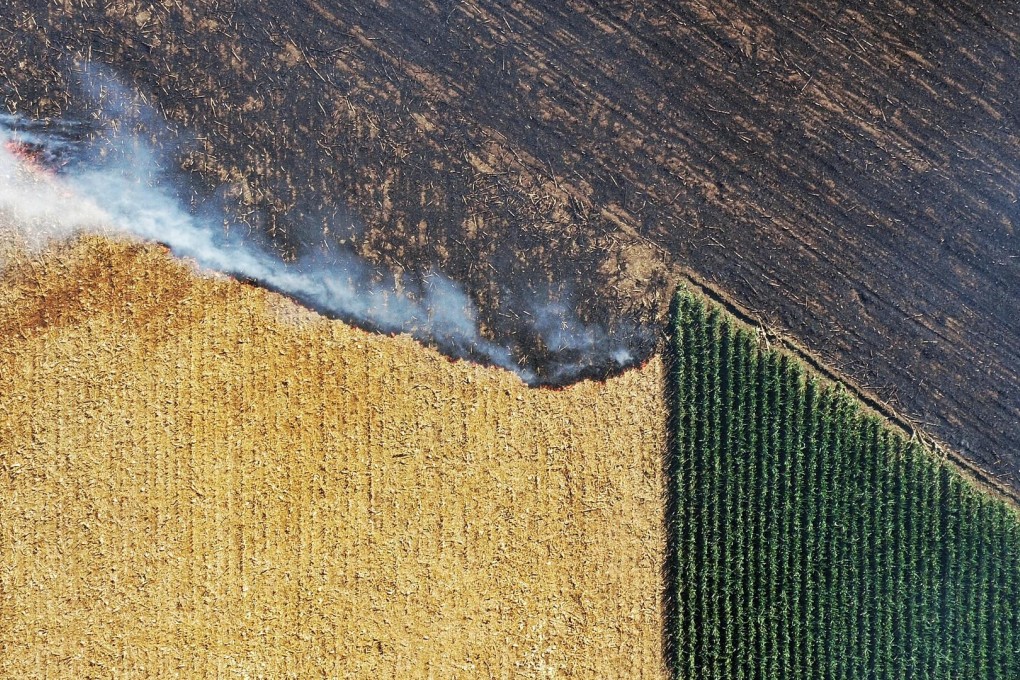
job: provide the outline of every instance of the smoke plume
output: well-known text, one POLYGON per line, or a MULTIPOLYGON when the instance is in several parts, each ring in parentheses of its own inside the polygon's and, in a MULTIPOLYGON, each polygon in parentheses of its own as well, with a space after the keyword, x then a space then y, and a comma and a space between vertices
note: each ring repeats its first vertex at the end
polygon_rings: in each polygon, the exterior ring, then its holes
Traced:
POLYGON ((547 349, 541 378, 535 367, 515 357, 511 342, 501 344, 481 336, 474 303, 457 283, 432 268, 420 276, 396 276, 380 271, 351 250, 303 256, 292 262, 283 260, 255 236, 241 236, 243 229, 224 229, 225 212, 189 209, 182 197, 183 180, 162 154, 187 143, 187 137, 159 118, 143 97, 124 88, 103 72, 88 68, 81 83, 92 110, 85 120, 34 121, 11 115, 0 115, 0 215, 15 225, 21 236, 32 248, 85 231, 130 236, 167 245, 178 257, 192 259, 202 267, 250 281, 293 297, 325 313, 377 331, 408 334, 455 357, 477 360, 514 371, 528 384, 564 384, 607 366, 620 368, 634 361, 625 341, 615 339, 601 327, 582 324, 562 302, 527 300, 521 304, 547 349))

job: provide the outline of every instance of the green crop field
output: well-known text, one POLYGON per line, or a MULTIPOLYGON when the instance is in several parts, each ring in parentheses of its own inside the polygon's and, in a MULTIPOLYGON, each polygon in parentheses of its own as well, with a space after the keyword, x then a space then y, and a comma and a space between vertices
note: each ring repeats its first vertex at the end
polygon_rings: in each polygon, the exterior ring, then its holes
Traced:
POLYGON ((1013 507, 977 489, 952 467, 861 408, 842 388, 820 382, 787 355, 761 348, 755 336, 683 290, 675 300, 669 370, 671 398, 669 601, 668 618, 670 658, 679 679, 947 678, 1020 678, 1020 523, 1013 507))

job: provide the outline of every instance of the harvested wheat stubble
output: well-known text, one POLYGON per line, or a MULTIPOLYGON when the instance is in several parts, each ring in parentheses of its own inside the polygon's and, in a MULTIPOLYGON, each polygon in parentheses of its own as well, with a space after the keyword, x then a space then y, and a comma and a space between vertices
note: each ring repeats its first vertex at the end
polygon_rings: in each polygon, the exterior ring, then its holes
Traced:
POLYGON ((85 238, 31 262, 10 260, 0 291, 0 668, 3 677, 172 676, 313 677, 662 677, 661 565, 664 551, 662 457, 664 438, 662 370, 658 360, 603 384, 584 382, 560 391, 529 390, 508 373, 450 361, 406 338, 379 337, 318 317, 271 293, 228 280, 198 277, 157 248, 85 238))

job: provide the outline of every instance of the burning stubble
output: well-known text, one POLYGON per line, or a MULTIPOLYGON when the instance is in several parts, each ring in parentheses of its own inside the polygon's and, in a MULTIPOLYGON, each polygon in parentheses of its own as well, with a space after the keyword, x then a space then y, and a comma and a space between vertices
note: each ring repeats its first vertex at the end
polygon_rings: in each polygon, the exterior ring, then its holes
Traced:
POLYGON ((226 210, 189 208, 183 199, 185 182, 164 154, 178 149, 188 138, 162 120, 141 95, 125 88, 101 68, 83 68, 80 88, 92 108, 87 121, 32 121, 10 115, 0 116, 0 212, 16 229, 19 239, 31 249, 84 232, 133 237, 165 244, 177 256, 194 260, 200 267, 236 277, 287 294, 325 314, 383 333, 406 333, 454 357, 472 359, 511 370, 528 384, 565 384, 584 377, 625 367, 635 361, 629 342, 647 343, 648 331, 632 327, 616 335, 599 326, 582 323, 562 299, 516 299, 514 313, 530 320, 530 332, 539 339, 542 353, 524 352, 514 337, 495 340, 482 336, 475 304, 458 283, 431 267, 421 266, 418 275, 383 273, 350 248, 304 254, 288 262, 242 228, 230 228, 226 210))

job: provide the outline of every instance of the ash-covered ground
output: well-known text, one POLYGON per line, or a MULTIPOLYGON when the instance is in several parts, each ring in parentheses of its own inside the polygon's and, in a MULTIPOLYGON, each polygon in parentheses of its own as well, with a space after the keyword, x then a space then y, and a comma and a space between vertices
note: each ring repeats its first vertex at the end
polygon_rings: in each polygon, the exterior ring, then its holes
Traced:
MULTIPOLYGON (((834 2, 397 2, 383 4, 111 1, 98 5, 16 0, 0 33, 0 83, 7 108, 30 116, 77 115, 72 57, 108 65, 189 137, 178 159, 198 195, 218 191, 238 227, 261 235, 286 259, 349 251, 397 279, 441 271, 471 296, 483 337, 508 343, 516 359, 549 376, 549 329, 534 321, 535 310, 570 311, 580 325, 618 338, 661 321, 673 283, 689 273, 810 352, 1006 482, 1020 487, 1020 253, 1015 233, 1020 210, 1020 22, 1011 3, 878 1, 862 8, 834 2)), ((653 351, 654 333, 640 333, 632 348, 636 360, 653 351)))

